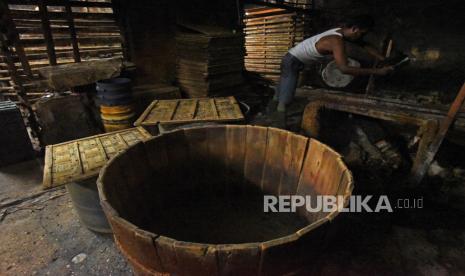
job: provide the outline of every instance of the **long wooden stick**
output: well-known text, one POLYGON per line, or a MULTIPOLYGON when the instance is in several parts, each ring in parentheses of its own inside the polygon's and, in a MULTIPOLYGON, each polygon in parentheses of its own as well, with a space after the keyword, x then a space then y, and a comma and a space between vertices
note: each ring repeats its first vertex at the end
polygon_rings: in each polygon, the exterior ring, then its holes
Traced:
POLYGON ((417 174, 413 176, 415 183, 419 183, 423 178, 427 170, 431 164, 439 149, 450 127, 454 121, 465 100, 465 83, 464 83, 455 99, 450 108, 446 117, 441 121, 438 132, 436 136, 431 143, 426 153, 426 157, 423 163, 419 169, 417 174))
MULTIPOLYGON (((375 75, 373 74, 371 74, 366 88, 366 96, 368 96, 373 91, 374 87, 375 75)), ((394 40, 390 39, 387 46, 385 54, 386 59, 387 58, 389 58, 391 54, 393 45, 393 41, 394 40)), ((377 68, 377 67, 379 63, 380 62, 376 61, 373 66, 373 68, 377 68)))

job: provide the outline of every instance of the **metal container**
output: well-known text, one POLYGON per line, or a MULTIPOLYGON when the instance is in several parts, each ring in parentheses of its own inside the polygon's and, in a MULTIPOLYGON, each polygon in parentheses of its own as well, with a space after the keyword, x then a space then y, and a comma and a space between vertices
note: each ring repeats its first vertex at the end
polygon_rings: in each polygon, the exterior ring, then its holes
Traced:
POLYGON ((103 233, 111 233, 112 231, 104 214, 100 202, 96 182, 96 177, 83 181, 71 183, 66 185, 66 188, 71 198, 74 207, 82 224, 92 231, 103 233))
MULTIPOLYGON (((321 74, 323 80, 328 86, 338 88, 345 87, 351 83, 354 78, 354 76, 347 74, 342 73, 335 61, 330 61, 322 71, 321 74)), ((347 57, 348 65, 352 67, 360 67, 360 63, 353 59, 347 57)))
POLYGON ((331 221, 338 215, 338 211, 309 213, 303 208, 298 208, 295 214, 264 214, 263 209, 263 195, 299 195, 303 196, 334 195, 342 196, 346 205, 353 188, 352 176, 338 153, 320 142, 284 130, 254 126, 220 125, 204 127, 181 129, 158 136, 133 146, 114 158, 102 168, 97 183, 102 206, 113 230, 116 244, 132 265, 137 275, 158 275, 162 273, 169 275, 289 275, 312 263, 314 257, 319 253, 331 221))

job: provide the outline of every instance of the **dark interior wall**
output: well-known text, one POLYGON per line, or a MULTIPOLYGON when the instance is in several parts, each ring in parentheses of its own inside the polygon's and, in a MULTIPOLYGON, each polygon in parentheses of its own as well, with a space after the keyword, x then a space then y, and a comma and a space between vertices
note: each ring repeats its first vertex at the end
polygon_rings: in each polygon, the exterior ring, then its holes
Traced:
POLYGON ((171 83, 175 82, 175 62, 176 58, 175 43, 176 22, 187 22, 197 24, 206 24, 233 29, 237 27, 238 23, 238 15, 237 11, 236 0, 142 0, 132 1, 126 0, 122 2, 124 9, 124 15, 128 29, 128 38, 129 42, 131 59, 136 65, 137 69, 137 79, 138 83, 152 83, 156 82, 171 83))
POLYGON ((465 1, 461 0, 356 0, 316 0, 317 8, 322 10, 320 19, 317 23, 317 28, 322 29, 335 24, 348 14, 369 13, 375 17, 377 34, 367 38, 379 42, 383 34, 391 33, 396 50, 416 57, 416 61, 401 69, 393 75, 380 81, 380 85, 407 91, 424 90, 433 90, 447 92, 452 95, 456 94, 457 90, 464 81, 465 71, 465 33, 464 29, 465 23, 465 1))
POLYGON ((130 50, 130 58, 136 65, 138 83, 171 82, 174 74, 174 66, 172 61, 175 57, 174 40, 174 28, 176 20, 176 15, 171 3, 167 0, 162 0, 154 1, 146 0, 130 1, 123 1, 125 24, 128 42, 130 50))

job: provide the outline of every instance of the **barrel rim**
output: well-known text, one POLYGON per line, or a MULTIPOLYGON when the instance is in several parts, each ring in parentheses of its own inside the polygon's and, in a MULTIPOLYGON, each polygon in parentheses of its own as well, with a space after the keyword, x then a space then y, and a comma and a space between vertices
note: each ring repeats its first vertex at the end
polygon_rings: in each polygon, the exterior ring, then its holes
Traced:
MULTIPOLYGON (((185 132, 185 129, 176 129, 150 138, 144 141, 140 141, 120 152, 109 161, 105 165, 100 171, 97 181, 98 192, 105 214, 109 213, 114 218, 122 221, 133 229, 137 229, 142 230, 144 234, 148 233, 155 236, 154 242, 160 238, 170 241, 173 244, 181 242, 193 248, 197 248, 201 246, 225 251, 237 249, 244 249, 248 247, 257 247, 261 251, 265 248, 276 247, 291 242, 295 242, 314 230, 327 223, 331 222, 334 218, 338 216, 340 212, 336 210, 317 220, 299 229, 295 232, 281 237, 261 242, 237 243, 214 244, 210 243, 201 243, 178 240, 167 236, 158 234, 141 228, 124 218, 120 214, 111 204, 108 200, 105 194, 105 190, 104 181, 106 177, 105 173, 108 167, 121 158, 120 156, 135 147, 143 145, 157 139, 162 139, 163 136, 178 132, 185 132)), ((343 194, 344 198, 344 208, 348 205, 350 196, 353 189, 353 177, 351 172, 347 167, 345 163, 341 162, 344 172, 347 176, 347 186, 343 194)), ((244 126, 222 124, 224 125, 198 126, 186 130, 210 128, 241 127, 247 127, 272 129, 282 131, 282 129, 251 125, 242 125, 244 126)), ((309 138, 307 144, 312 140, 317 141, 323 145, 328 149, 336 153, 342 162, 342 157, 333 149, 329 146, 313 138, 309 138)), ((294 134, 305 137, 302 135, 294 133, 294 134)))

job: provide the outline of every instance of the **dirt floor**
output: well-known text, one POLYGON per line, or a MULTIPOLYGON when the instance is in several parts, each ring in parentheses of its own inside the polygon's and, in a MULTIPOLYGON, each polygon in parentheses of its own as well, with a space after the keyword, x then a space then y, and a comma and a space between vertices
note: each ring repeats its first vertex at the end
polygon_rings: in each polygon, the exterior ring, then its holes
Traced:
MULTIPOLYGON (((465 177, 438 177, 427 179, 421 186, 414 189, 405 187, 405 173, 396 174, 387 176, 381 172, 368 173, 365 167, 352 167, 355 183, 354 195, 375 195, 386 194, 393 200, 400 198, 423 198, 423 209, 407 209, 395 208, 393 213, 361 213, 341 214, 332 223, 332 231, 326 246, 317 259, 309 260, 306 267, 292 275, 465 275, 465 177)), ((20 202, 15 201, 41 192, 42 166, 41 161, 30 161, 0 169, 0 206, 9 205, 5 208, 0 207, 0 275, 131 275, 132 271, 115 246, 111 236, 95 234, 81 225, 65 189, 54 190, 20 202), (79 261, 77 255, 86 257, 79 261)), ((460 160, 455 153, 464 149, 449 147, 450 152, 444 151, 445 155, 455 159, 454 167, 464 169, 465 160, 460 160)))
MULTIPOLYGON (((335 275, 343 273, 347 275, 401 274, 424 275, 465 275, 465 212, 449 207, 447 203, 428 200, 429 195, 417 190, 402 191, 397 194, 390 192, 392 197, 425 197, 424 208, 397 210, 390 214, 343 214, 334 221, 335 231, 324 252, 320 252, 320 257, 296 275, 335 275)), ((131 275, 131 269, 115 247, 111 236, 95 234, 82 226, 77 218, 65 189, 59 189, 7 208, 13 213, 4 214, 4 209, 0 210, 2 220, 0 224, 0 275, 131 275), (78 254, 85 254, 86 258, 77 264, 72 261, 78 254)), ((40 191, 41 169, 40 162, 31 161, 1 169, 0 174, 0 191, 1 205, 17 198, 22 198, 40 191)), ((370 194, 379 188, 360 185, 355 194, 370 194)), ((356 179, 361 183, 368 182, 355 170, 356 179)))
MULTIPOLYGON (((0 275, 132 275, 132 271, 115 246, 111 235, 101 235, 90 231, 81 225, 74 210, 70 199, 65 189, 58 189, 0 210, 0 275), (72 261, 78 254, 85 254, 85 259, 72 261)), ((30 161, 0 169, 0 205, 41 192, 42 170, 40 162, 36 161, 30 161)))

